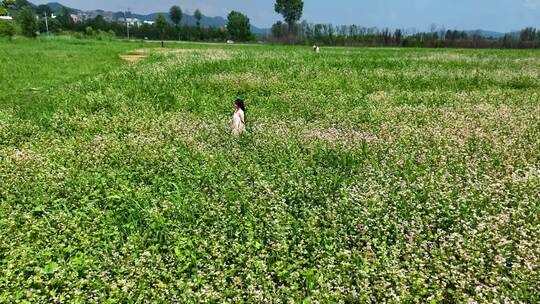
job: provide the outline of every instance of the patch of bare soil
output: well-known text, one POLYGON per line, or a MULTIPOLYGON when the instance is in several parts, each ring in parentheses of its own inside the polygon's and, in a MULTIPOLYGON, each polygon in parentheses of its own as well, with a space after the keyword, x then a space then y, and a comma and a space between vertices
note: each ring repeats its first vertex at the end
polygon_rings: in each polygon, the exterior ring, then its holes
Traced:
POLYGON ((141 60, 147 57, 143 55, 120 55, 120 58, 123 60, 130 62, 136 62, 141 60))

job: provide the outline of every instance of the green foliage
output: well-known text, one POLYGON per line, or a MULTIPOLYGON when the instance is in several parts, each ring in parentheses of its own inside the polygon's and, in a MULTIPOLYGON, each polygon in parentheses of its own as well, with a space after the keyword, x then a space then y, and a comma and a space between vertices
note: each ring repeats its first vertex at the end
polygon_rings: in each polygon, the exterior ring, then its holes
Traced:
POLYGON ((155 47, 152 43, 103 42, 55 38, 41 40, 18 39, 0 44, 0 91, 11 95, 0 95, 0 303, 286 303, 537 303, 540 299, 538 287, 540 247, 540 171, 540 105, 537 51, 362 48, 324 48, 319 55, 305 47, 196 44, 175 44, 181 49, 146 50, 147 58, 135 64, 121 64, 117 56, 130 50, 155 47), (230 136, 232 101, 239 97, 246 100, 248 132, 237 138, 230 136), (37 95, 25 102, 29 91, 37 95))
POLYGON ((231 38, 238 41, 247 41, 252 39, 252 34, 250 28, 250 21, 248 17, 241 13, 236 11, 231 11, 228 16, 227 30, 231 38))
POLYGON ((4 16, 8 14, 8 9, 11 7, 15 5, 15 0, 0 0, 0 16, 4 16))
POLYGON ((282 15, 284 19, 289 25, 291 27, 298 21, 299 21, 302 16, 304 4, 303 0, 276 0, 274 8, 277 13, 282 15))
POLYGON ((522 41, 529 42, 533 41, 537 39, 537 32, 535 28, 531 27, 529 27, 522 29, 520 32, 520 40, 522 41))
POLYGON ((180 7, 175 5, 170 8, 169 14, 170 18, 175 25, 178 26, 180 23, 182 19, 183 15, 183 13, 180 7))
POLYGON ((198 9, 196 9, 194 13, 194 18, 196 19, 196 23, 197 27, 200 27, 200 22, 202 18, 202 14, 200 10, 198 9))
POLYGON ((66 7, 62 7, 59 11, 56 18, 61 24, 63 29, 68 30, 73 30, 75 25, 71 17, 71 11, 66 7))
POLYGON ((276 23, 272 25, 271 30, 272 36, 276 38, 280 38, 285 37, 288 33, 288 26, 282 22, 281 21, 277 21, 276 23))
POLYGON ((12 21, 0 20, 0 37, 6 37, 10 38, 14 36, 16 34, 16 30, 15 23, 12 21))
POLYGON ((26 6, 18 11, 16 18, 17 22, 21 25, 22 34, 28 37, 32 38, 37 36, 38 28, 38 24, 35 13, 30 6, 26 6))
POLYGON ((61 31, 62 30, 62 26, 60 22, 56 18, 52 18, 48 17, 47 20, 47 24, 46 22, 44 17, 39 19, 39 31, 42 33, 46 33, 47 29, 47 25, 48 25, 49 32, 53 33, 57 33, 61 31))
POLYGON ((86 35, 91 36, 94 34, 94 30, 91 26, 87 26, 89 27, 86 27, 85 32, 86 35))
POLYGON ((26 7, 32 7, 32 3, 27 0, 15 0, 14 6, 16 10, 20 10, 26 7))
POLYGON ((46 16, 50 17, 51 16, 53 12, 51 8, 47 5, 46 4, 42 4, 37 6, 36 11, 37 15, 41 17, 46 16))
POLYGON ((170 18, 175 25, 175 30, 179 41, 180 39, 180 27, 179 25, 182 19, 183 15, 183 13, 180 7, 178 6, 172 6, 170 9, 169 14, 170 18))
POLYGON ((161 40, 163 40, 166 32, 168 28, 168 23, 166 18, 163 14, 159 14, 156 19, 155 22, 156 27, 158 30, 160 34, 161 40))
POLYGON ((98 17, 92 19, 87 22, 87 26, 91 26, 93 29, 98 30, 107 31, 109 28, 109 23, 100 15, 96 16, 98 17))
POLYGON ((96 30, 94 30, 91 26, 87 26, 85 30, 84 34, 86 38, 91 38, 99 40, 111 40, 115 38, 116 36, 114 32, 112 31, 104 31, 100 29, 96 30))

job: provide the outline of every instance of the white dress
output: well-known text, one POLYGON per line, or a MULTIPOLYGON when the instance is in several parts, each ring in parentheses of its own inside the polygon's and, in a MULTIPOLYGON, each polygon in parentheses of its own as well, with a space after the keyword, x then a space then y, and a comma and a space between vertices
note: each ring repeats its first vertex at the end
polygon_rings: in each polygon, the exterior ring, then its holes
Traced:
POLYGON ((232 123, 232 131, 233 135, 237 135, 245 131, 244 113, 243 110, 239 109, 233 114, 232 123))

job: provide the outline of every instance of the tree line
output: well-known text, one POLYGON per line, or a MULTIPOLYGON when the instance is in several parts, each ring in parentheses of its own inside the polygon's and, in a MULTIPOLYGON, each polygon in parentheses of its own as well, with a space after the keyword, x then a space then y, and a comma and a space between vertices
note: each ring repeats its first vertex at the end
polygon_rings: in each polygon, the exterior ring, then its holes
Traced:
POLYGON ((365 27, 357 25, 350 25, 334 26, 330 24, 311 24, 305 21, 291 25, 279 21, 272 26, 271 35, 267 39, 273 42, 279 43, 336 46, 398 46, 403 47, 458 48, 540 48, 540 31, 533 28, 527 28, 518 33, 506 34, 500 37, 487 37, 479 31, 471 31, 447 30, 442 28, 424 32, 417 32, 407 33, 400 29, 391 30, 387 28, 381 29, 374 27, 365 27))
POLYGON ((430 26, 432 31, 408 33, 400 29, 391 30, 387 28, 379 29, 374 27, 370 28, 356 25, 349 25, 335 26, 331 24, 313 24, 306 21, 299 22, 302 16, 304 4, 303 0, 275 0, 275 11, 283 16, 284 22, 278 21, 271 27, 271 35, 265 39, 272 42, 278 43, 337 46, 390 46, 413 47, 449 47, 472 48, 540 48, 540 30, 530 27, 523 29, 519 33, 507 34, 501 37, 487 37, 479 32, 470 32, 438 28, 434 25, 430 26))
POLYGON ((10 37, 16 34, 21 34, 28 37, 35 37, 41 34, 47 33, 51 34, 70 33, 78 37, 111 38, 115 37, 126 38, 129 34, 129 38, 156 40, 216 41, 224 41, 230 39, 237 41, 251 41, 256 37, 251 33, 250 19, 239 11, 231 11, 227 18, 227 23, 225 27, 202 26, 201 21, 203 16, 201 11, 197 9, 194 13, 195 25, 182 24, 183 12, 179 6, 172 6, 167 14, 159 14, 154 22, 126 25, 126 19, 120 22, 107 20, 102 15, 84 20, 76 20, 72 18, 73 11, 64 7, 55 12, 47 5, 41 5, 34 7, 26 0, 0 0, 0 16, 9 14, 14 17, 14 21, 0 21, 0 36, 6 36, 10 37), (54 12, 56 17, 50 18, 54 12))
MULTIPOLYGON (((99 39, 117 37, 125 38, 129 34, 130 38, 157 40, 214 41, 224 41, 230 39, 237 41, 250 41, 256 38, 250 31, 250 19, 239 11, 232 11, 227 17, 227 25, 223 27, 210 27, 201 25, 202 13, 198 9, 193 13, 197 24, 193 25, 182 24, 183 12, 179 6, 172 6, 167 14, 159 14, 153 24, 146 23, 127 28, 125 23, 105 20, 102 16, 75 22, 71 17, 72 12, 66 6, 56 12, 56 18, 45 18, 53 13, 50 7, 44 4, 33 8, 27 0, 0 0, 0 15, 6 15, 9 11, 15 18, 15 22, 0 21, 0 36, 12 36, 18 33, 31 37, 47 32, 54 33, 69 31, 80 37, 94 37, 99 39)), ((501 37, 487 37, 478 32, 469 32, 432 27, 430 31, 420 32, 406 32, 400 29, 377 28, 352 25, 335 26, 331 24, 315 24, 304 21, 300 22, 303 12, 304 0, 275 0, 274 11, 283 16, 283 21, 278 21, 272 26, 270 35, 258 38, 274 43, 338 46, 390 46, 413 47, 452 47, 475 48, 540 48, 540 30, 530 27, 523 29, 519 33, 507 34, 501 37)))

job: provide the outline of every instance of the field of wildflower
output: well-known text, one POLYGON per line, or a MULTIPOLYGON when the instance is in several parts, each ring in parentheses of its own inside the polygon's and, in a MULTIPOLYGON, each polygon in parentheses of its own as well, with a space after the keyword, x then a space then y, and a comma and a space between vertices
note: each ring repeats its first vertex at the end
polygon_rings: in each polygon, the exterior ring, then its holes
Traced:
POLYGON ((324 48, 319 55, 304 47, 179 44, 165 50, 133 50, 148 56, 142 61, 122 64, 73 81, 65 81, 22 107, 15 93, 0 106, 0 302, 88 302, 103 303, 192 302, 351 303, 382 302, 405 303, 537 303, 540 299, 540 52, 532 50, 453 50, 369 48, 324 48), (230 122, 235 98, 245 99, 247 132, 237 138, 231 137, 230 122))

